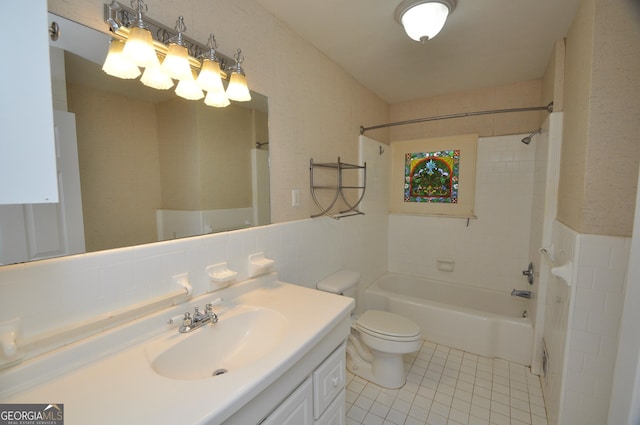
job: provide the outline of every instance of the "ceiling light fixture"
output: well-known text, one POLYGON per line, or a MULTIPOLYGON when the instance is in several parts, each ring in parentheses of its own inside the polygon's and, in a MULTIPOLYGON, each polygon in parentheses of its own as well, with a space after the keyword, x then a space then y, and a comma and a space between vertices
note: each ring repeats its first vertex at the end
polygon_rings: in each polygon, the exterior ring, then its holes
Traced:
POLYGON ((405 0, 400 3, 395 12, 395 17, 403 26, 408 36, 412 39, 423 43, 435 37, 442 29, 448 16, 452 13, 456 6, 456 0, 405 0))

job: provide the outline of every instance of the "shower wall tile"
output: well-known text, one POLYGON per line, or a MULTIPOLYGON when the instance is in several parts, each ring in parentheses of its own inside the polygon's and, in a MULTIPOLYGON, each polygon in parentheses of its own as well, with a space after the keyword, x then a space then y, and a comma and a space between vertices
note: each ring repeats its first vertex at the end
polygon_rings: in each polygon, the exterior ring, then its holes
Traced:
POLYGON ((467 219, 392 214, 389 218, 389 243, 388 254, 390 271, 401 272, 504 292, 516 288, 526 289, 527 284, 521 272, 529 262, 529 243, 536 141, 529 145, 519 143, 523 135, 481 138, 478 143, 475 209, 478 218, 470 220, 467 227, 467 219), (454 272, 437 271, 436 260, 441 258, 455 260, 454 272))

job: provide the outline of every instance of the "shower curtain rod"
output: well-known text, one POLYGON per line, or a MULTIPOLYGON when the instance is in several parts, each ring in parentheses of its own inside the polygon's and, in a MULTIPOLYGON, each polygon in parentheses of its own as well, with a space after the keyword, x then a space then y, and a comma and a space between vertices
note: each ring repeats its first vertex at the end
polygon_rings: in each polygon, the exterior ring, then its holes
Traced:
POLYGON ((415 119, 390 123, 383 124, 367 127, 360 126, 360 134, 363 135, 366 131, 396 126, 431 121, 465 117, 472 116, 493 114, 514 112, 537 111, 545 110, 550 113, 553 112, 553 102, 551 102, 546 106, 516 108, 492 110, 485 111, 469 112, 445 115, 430 117, 419 118, 415 119))

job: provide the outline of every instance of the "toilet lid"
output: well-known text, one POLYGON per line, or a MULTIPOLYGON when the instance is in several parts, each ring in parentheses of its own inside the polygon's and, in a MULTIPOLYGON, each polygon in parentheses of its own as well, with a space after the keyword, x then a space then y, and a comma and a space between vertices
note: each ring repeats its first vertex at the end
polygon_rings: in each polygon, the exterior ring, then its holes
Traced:
POLYGON ((421 332, 420 328, 416 323, 409 319, 393 313, 376 310, 368 310, 360 316, 356 323, 357 327, 362 331, 379 336, 383 338, 387 337, 396 338, 415 338, 420 336, 421 332))

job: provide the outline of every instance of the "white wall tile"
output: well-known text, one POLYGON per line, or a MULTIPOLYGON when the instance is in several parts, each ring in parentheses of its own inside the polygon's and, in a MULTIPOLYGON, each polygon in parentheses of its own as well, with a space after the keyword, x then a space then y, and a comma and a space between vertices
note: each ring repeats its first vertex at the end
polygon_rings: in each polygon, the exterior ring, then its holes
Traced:
POLYGON ((529 239, 533 190, 535 146, 520 143, 521 136, 480 138, 478 145, 475 209, 478 219, 471 219, 467 227, 467 219, 397 215, 392 213, 389 218, 389 270, 411 274, 499 291, 509 291, 513 288, 525 288, 527 284, 521 272, 529 262, 529 239), (436 261, 439 257, 455 260, 454 272, 444 272, 437 270, 436 261))
POLYGON ((581 359, 580 364, 570 364, 566 374, 566 394, 564 408, 558 423, 578 423, 588 425, 597 425, 606 423, 612 384, 612 380, 618 345, 618 331, 623 305, 623 292, 629 255, 630 238, 592 235, 581 235, 577 240, 576 258, 577 276, 575 283, 573 305, 567 336, 569 358, 570 362, 581 359))

